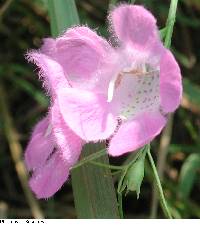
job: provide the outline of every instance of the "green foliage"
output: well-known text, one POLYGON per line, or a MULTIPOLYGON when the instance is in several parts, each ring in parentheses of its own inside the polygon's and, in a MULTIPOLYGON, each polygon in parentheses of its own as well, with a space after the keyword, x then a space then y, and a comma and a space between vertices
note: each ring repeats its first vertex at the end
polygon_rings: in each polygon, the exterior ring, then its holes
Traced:
POLYGON ((145 148, 141 150, 138 150, 142 152, 139 152, 138 157, 130 164, 129 165, 126 171, 126 174, 123 180, 122 187, 121 185, 120 192, 123 192, 126 188, 126 193, 128 193, 130 191, 136 191, 137 196, 137 200, 139 198, 141 185, 144 177, 144 166, 146 154, 146 148, 145 148))
MULTIPOLYGON (((91 218, 95 219, 105 218, 114 219, 119 218, 119 216, 116 197, 112 179, 110 172, 110 170, 106 167, 103 168, 98 166, 87 163, 75 168, 72 172, 72 181, 74 197, 75 205, 77 212, 78 218, 87 219, 91 218)), ((100 144, 89 144, 84 147, 81 157, 86 157, 91 154, 93 154, 103 147, 103 144, 99 145, 100 144)), ((97 162, 107 164, 109 164, 108 158, 104 156, 98 157, 97 162)), ((96 155, 100 156, 99 154, 96 155)))
POLYGON ((144 176, 144 157, 141 157, 130 167, 125 178, 126 180, 127 190, 134 191, 136 191, 137 195, 137 198, 139 198, 140 193, 140 189, 144 176))
POLYGON ((198 176, 198 171, 200 167, 200 154, 197 154, 193 153, 188 157, 182 166, 180 173, 180 177, 178 191, 181 197, 184 198, 188 198, 194 185, 195 181, 198 176))
POLYGON ((79 19, 78 14, 76 8, 75 1, 73 0, 67 0, 69 1, 63 0, 57 0, 59 1, 52 0, 48 0, 48 7, 51 21, 50 25, 51 24, 52 35, 55 37, 62 33, 64 31, 71 26, 79 24, 79 19))

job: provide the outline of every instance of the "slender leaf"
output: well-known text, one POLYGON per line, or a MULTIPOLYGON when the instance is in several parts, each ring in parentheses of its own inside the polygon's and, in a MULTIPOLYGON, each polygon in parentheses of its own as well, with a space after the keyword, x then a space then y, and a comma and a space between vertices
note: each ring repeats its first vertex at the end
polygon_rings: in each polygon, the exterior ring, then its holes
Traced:
MULTIPOLYGON (((71 171, 72 175, 72 182, 75 204, 76 209, 78 218, 119 218, 117 202, 114 186, 111 174, 110 169, 106 168, 101 168, 90 164, 88 165, 84 165, 71 171)), ((48 0, 48 5, 50 16, 52 35, 57 36, 63 32, 67 28, 79 23, 79 19, 74 0, 48 0)), ((102 145, 98 144, 95 145, 91 144, 85 147, 81 158, 84 158, 92 153, 97 152, 102 149, 102 145)), ((108 163, 108 156, 106 155, 98 159, 97 161, 103 163, 108 163)))
POLYGON ((51 26, 52 35, 56 37, 57 36, 62 33, 65 29, 77 24, 79 24, 79 19, 74 0, 48 0, 48 4, 49 12, 50 16, 51 26))
MULTIPOLYGON (((114 218, 119 218, 117 203, 116 197, 110 170, 107 168, 98 167, 98 166, 90 164, 85 164, 79 168, 73 169, 72 174, 72 181, 74 196, 76 211, 77 209, 78 218, 114 218)), ((87 144, 83 150, 83 153, 80 158, 84 158, 93 153, 99 151, 99 144, 93 145, 95 144, 87 144)), ((95 161, 107 164, 109 163, 107 156, 103 156, 95 161)), ((101 145, 101 149, 105 146, 101 145)))
POLYGON ((183 165, 181 169, 179 185, 179 192, 181 196, 181 197, 186 198, 188 197, 191 191, 194 184, 195 179, 197 175, 197 170, 200 169, 200 154, 197 154, 193 153, 187 158, 183 165))
POLYGON ((167 29, 166 34, 165 40, 164 43, 165 47, 170 48, 171 44, 172 35, 174 27, 176 16, 176 12, 177 8, 178 0, 171 0, 169 12, 166 24, 167 29))

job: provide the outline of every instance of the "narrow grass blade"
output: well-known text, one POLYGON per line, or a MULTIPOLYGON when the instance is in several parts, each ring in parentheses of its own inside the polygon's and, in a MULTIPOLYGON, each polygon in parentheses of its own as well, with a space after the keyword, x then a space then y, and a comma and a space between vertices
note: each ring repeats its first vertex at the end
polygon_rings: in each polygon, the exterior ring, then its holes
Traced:
POLYGON ((178 192, 181 197, 185 199, 187 199, 194 185, 195 179, 196 179, 198 174, 197 173, 200 167, 200 154, 194 153, 187 158, 183 165, 181 169, 180 175, 180 179, 178 189, 179 190, 178 192))
POLYGON ((79 24, 79 19, 76 7, 75 2, 74 0, 48 0, 48 6, 50 18, 51 30, 53 36, 55 37, 61 34, 65 29, 77 24, 79 24))
MULTIPOLYGON (((76 211, 77 209, 78 218, 114 218, 119 218, 116 196, 111 174, 110 170, 107 168, 98 167, 98 166, 90 164, 85 164, 79 168, 73 169, 72 174, 72 182, 76 211)), ((83 150, 82 159, 93 153, 98 151, 105 146, 97 144, 96 145, 92 144, 87 144, 83 150)), ((103 156, 95 161, 108 164, 108 156, 103 156)))
POLYGON ((167 30, 166 29, 166 34, 164 44, 166 48, 170 48, 171 47, 171 43, 172 35, 173 31, 176 18, 176 14, 177 8, 178 0, 171 0, 169 12, 166 24, 167 30))
MULTIPOLYGON (((76 209, 78 218, 119 218, 117 201, 113 182, 111 174, 110 169, 106 168, 102 168, 94 165, 88 164, 84 164, 84 165, 72 170, 72 182, 75 204, 76 209)), ((74 0, 48 0, 48 5, 50 17, 52 34, 55 37, 59 35, 67 28, 79 23, 79 19, 74 0)), ((81 157, 82 159, 91 154, 99 151, 102 149, 102 145, 98 144, 91 144, 86 146, 81 157)), ((104 155, 98 159, 98 162, 103 163, 109 163, 107 155, 104 155)))

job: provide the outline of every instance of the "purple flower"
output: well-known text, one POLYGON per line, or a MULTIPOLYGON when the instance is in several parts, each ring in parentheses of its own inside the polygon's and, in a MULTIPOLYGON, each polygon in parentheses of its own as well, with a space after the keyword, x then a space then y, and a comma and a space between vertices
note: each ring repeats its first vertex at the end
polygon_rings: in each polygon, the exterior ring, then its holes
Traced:
POLYGON ((111 156, 118 156, 137 149, 152 141, 161 131, 166 123, 168 113, 173 112, 180 103, 182 92, 181 76, 179 67, 171 52, 164 47, 159 38, 159 34, 155 19, 151 13, 141 6, 124 4, 114 9, 109 15, 109 19, 116 42, 114 47, 87 27, 73 27, 56 39, 46 38, 40 51, 33 51, 28 54, 28 59, 36 63, 41 70, 40 74, 53 102, 48 116, 35 127, 32 137, 27 148, 25 157, 28 168, 34 172, 30 182, 31 187, 39 198, 49 197, 57 191, 68 177, 69 170, 77 161, 83 144, 90 141, 95 142, 102 140, 109 139, 108 151, 111 156))

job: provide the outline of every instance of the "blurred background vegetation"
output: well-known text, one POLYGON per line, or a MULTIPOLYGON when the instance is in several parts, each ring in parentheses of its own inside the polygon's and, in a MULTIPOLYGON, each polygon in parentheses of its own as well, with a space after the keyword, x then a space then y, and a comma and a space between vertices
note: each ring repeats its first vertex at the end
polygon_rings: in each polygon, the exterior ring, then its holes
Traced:
MULTIPOLYGON (((48 100, 37 77, 35 67, 25 62, 24 55, 28 49, 40 47, 42 38, 50 36, 50 30, 48 14, 45 0, 0 0, 0 7, 0 124, 0 218, 32 218, 36 217, 55 218, 76 218, 70 181, 51 199, 37 201, 27 187, 27 175, 23 163, 23 153, 29 138, 33 125, 46 114, 48 107, 48 100)), ((179 0, 177 19, 172 40, 172 49, 181 67, 184 84, 184 96, 180 107, 161 136, 154 141, 152 146, 155 159, 157 162, 165 193, 174 217, 179 218, 200 218, 200 120, 199 116, 200 110, 200 0, 179 0)), ((149 218, 150 213, 153 217, 163 218, 163 216, 155 197, 152 175, 146 164, 146 172, 139 200, 137 200, 135 193, 130 193, 125 197, 123 202, 125 214, 125 218, 149 218)), ((86 24, 94 29, 98 28, 98 33, 108 38, 106 15, 109 7, 109 0, 76 0, 77 6, 82 24, 86 24)), ((136 0, 136 4, 143 4, 156 16, 160 30, 164 27, 169 9, 169 0, 136 0)), ((122 159, 111 159, 112 163, 119 163, 122 159)))

